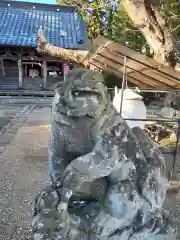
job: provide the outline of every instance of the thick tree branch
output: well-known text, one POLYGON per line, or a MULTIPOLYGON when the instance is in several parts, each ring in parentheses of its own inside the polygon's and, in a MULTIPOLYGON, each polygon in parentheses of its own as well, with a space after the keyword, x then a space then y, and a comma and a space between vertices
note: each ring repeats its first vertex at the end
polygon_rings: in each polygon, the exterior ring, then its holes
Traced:
POLYGON ((61 58, 68 61, 74 62, 78 64, 83 65, 87 67, 89 61, 88 60, 90 56, 90 51, 80 50, 65 49, 63 48, 57 47, 49 43, 45 37, 42 29, 39 29, 37 35, 37 51, 54 57, 61 58))

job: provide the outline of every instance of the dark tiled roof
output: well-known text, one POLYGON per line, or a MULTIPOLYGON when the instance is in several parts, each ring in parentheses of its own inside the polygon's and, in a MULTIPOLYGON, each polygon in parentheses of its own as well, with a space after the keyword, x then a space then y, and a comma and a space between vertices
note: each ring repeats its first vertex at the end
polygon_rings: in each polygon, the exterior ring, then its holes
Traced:
POLYGON ((54 45, 66 48, 84 48, 85 32, 85 25, 81 18, 74 7, 61 6, 61 7, 55 5, 51 6, 43 4, 38 4, 6 2, 1 0, 0 7, 0 45, 10 45, 27 46, 36 47, 36 38, 39 27, 43 27, 45 35, 50 43, 54 44, 54 45))

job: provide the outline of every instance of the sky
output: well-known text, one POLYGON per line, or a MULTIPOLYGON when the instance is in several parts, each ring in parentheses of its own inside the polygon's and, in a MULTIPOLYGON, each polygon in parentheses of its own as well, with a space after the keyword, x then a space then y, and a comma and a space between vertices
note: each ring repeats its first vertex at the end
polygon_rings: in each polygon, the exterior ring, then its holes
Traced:
POLYGON ((56 0, 19 0, 17 1, 26 2, 30 2, 39 3, 52 4, 56 4, 56 0))

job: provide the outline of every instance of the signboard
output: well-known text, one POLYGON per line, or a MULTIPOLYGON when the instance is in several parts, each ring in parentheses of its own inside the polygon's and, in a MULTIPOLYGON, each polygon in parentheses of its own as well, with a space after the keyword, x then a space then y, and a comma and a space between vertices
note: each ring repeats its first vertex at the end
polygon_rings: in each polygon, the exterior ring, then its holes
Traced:
POLYGON ((67 76, 69 72, 69 64, 67 62, 63 62, 65 63, 62 63, 62 70, 64 81, 65 81, 67 76))

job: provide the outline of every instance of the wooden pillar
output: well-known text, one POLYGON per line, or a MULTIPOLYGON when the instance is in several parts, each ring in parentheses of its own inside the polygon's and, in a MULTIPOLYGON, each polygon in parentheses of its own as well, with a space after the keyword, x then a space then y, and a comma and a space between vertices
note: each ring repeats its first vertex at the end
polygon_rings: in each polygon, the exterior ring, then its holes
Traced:
POLYGON ((4 77, 6 75, 5 70, 4 63, 4 59, 1 59, 1 67, 3 74, 4 77))
POLYGON ((28 76, 28 73, 27 64, 25 64, 25 76, 28 76))
POLYGON ((42 65, 43 71, 43 86, 45 90, 47 86, 47 61, 44 60, 42 65))
POLYGON ((23 82, 23 75, 22 62, 21 60, 18 60, 18 64, 19 78, 19 88, 22 88, 23 82))

